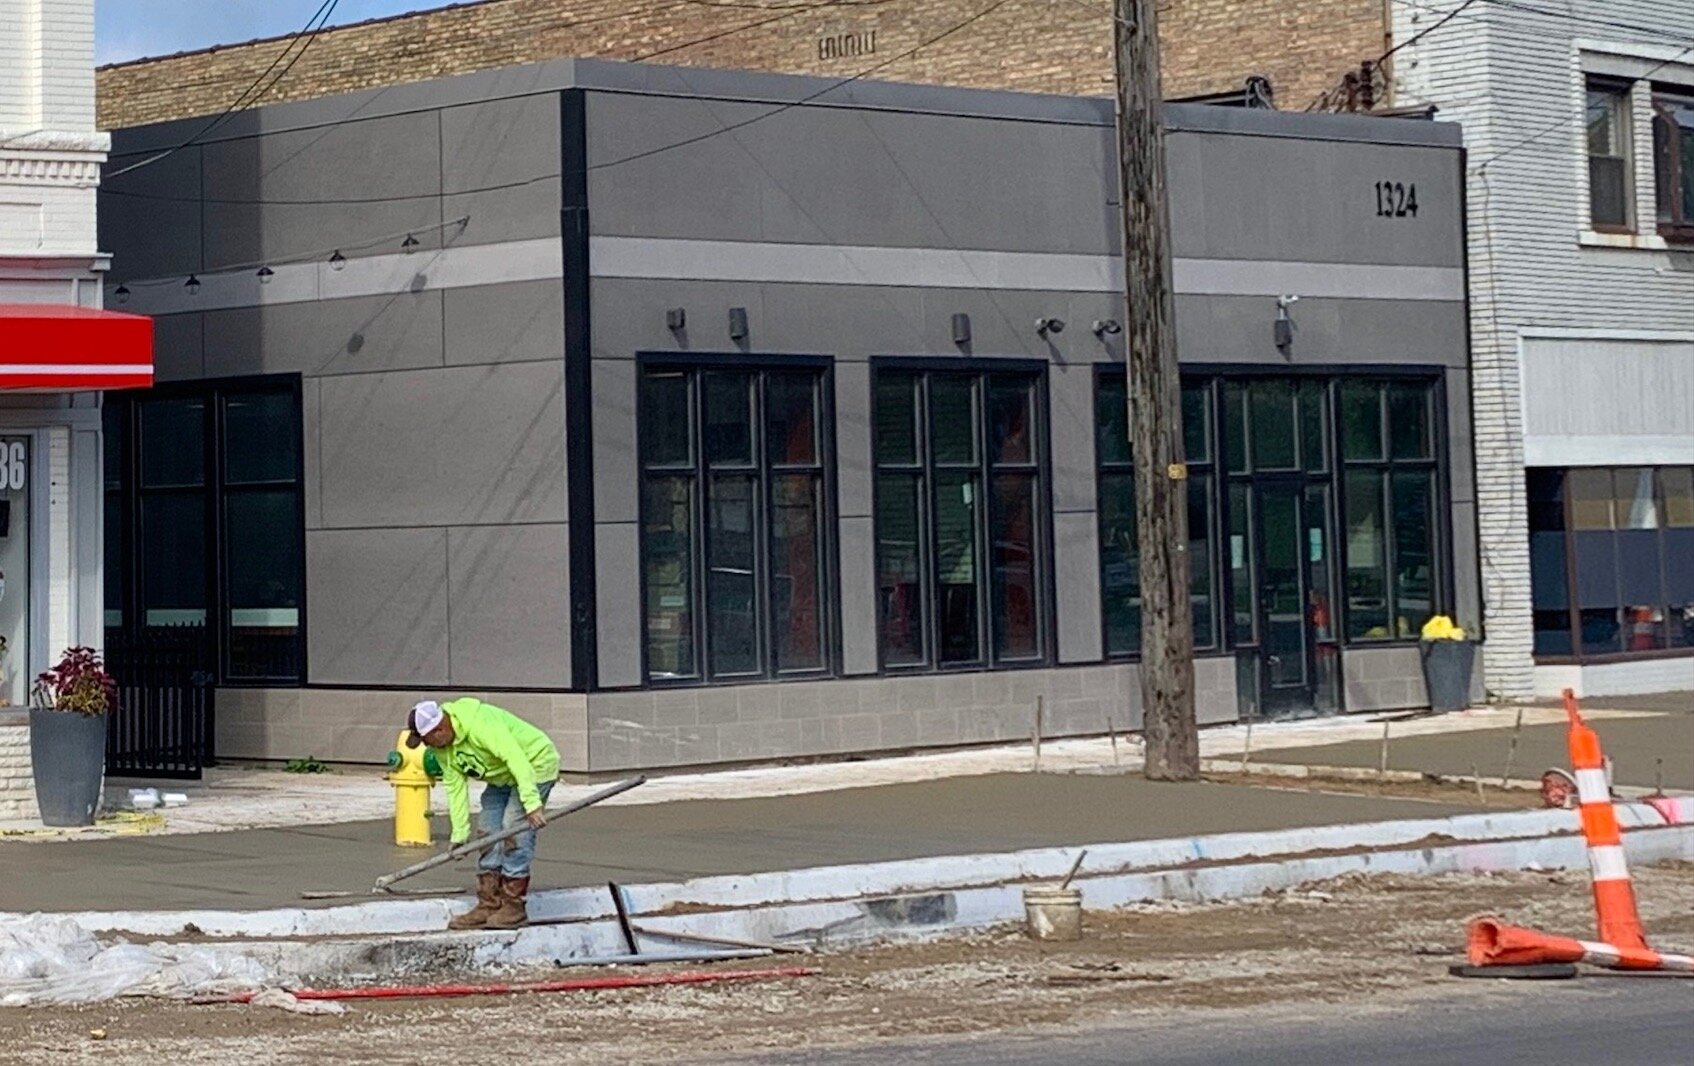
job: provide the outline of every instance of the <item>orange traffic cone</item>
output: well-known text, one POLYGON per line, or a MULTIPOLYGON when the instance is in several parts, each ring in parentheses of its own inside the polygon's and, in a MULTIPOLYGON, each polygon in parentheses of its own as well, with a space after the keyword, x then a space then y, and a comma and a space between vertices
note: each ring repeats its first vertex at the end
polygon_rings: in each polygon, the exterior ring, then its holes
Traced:
POLYGON ((1582 720, 1573 691, 1567 688, 1562 695, 1570 725, 1568 743, 1579 796, 1581 821, 1588 849, 1600 942, 1560 937, 1509 925, 1494 916, 1474 918, 1467 923, 1467 957, 1473 966, 1495 966, 1582 962, 1613 969, 1694 971, 1694 957, 1656 952, 1647 945, 1628 872, 1599 738, 1582 720))
POLYGON ((1568 745, 1577 786, 1582 826, 1588 850, 1597 918, 1597 931, 1602 941, 1626 949, 1647 949, 1613 804, 1602 749, 1597 734, 1583 722, 1573 690, 1563 690, 1564 706, 1570 722, 1568 745))

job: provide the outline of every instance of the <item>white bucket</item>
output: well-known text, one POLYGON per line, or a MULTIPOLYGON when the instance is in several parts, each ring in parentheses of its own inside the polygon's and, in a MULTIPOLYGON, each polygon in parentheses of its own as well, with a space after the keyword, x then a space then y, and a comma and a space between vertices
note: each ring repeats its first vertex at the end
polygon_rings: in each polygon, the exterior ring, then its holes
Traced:
POLYGON ((1053 941, 1074 941, 1081 939, 1081 891, 1077 888, 1062 888, 1056 885, 1037 885, 1025 888, 1023 892, 1027 934, 1031 939, 1053 941))

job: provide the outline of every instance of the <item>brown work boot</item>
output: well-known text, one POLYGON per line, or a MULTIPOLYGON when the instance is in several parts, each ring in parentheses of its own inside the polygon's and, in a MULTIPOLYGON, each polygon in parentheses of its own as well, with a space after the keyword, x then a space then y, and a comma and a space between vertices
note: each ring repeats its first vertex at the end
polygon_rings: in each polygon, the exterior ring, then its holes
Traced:
POLYGON ((494 929, 507 929, 520 927, 528 922, 526 901, 530 878, 526 876, 518 878, 502 878, 501 892, 502 898, 500 907, 485 921, 484 927, 494 929))
POLYGON ((501 909, 502 901, 501 887, 503 879, 497 871, 479 872, 476 890, 477 902, 473 909, 451 920, 448 924, 449 930, 466 930, 484 927, 492 916, 501 909))

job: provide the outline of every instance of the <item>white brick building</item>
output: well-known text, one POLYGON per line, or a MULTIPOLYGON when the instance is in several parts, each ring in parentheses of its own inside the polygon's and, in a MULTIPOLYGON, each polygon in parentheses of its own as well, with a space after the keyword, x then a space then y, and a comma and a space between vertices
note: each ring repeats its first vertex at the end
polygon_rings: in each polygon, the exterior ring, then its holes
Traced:
POLYGON ((1490 693, 1512 699, 1553 694, 1567 684, 1591 695, 1694 689, 1694 4, 1686 0, 1392 0, 1394 104, 1432 104, 1465 127, 1479 532, 1486 618, 1485 673, 1490 693))
MULTIPOLYGON (((29 680, 72 644, 100 645, 102 600, 101 389, 148 385, 151 381, 151 324, 143 318, 101 312, 100 279, 108 264, 97 243, 95 195, 110 139, 94 129, 93 0, 0 0, 0 639, 0 709, 26 703, 29 680)), ((34 800, 18 785, 29 773, 21 716, 0 710, 0 819, 26 813, 34 800)))

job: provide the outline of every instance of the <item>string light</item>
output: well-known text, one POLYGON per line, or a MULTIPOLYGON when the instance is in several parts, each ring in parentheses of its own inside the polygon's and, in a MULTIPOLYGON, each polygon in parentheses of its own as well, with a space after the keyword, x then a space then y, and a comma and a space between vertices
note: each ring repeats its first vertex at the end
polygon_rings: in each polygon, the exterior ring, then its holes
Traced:
MULTIPOLYGON (((276 277, 276 267, 320 261, 327 254, 330 267, 338 271, 343 270, 349 260, 342 248, 364 249, 379 248, 384 245, 393 246, 391 242, 401 240, 401 247, 408 255, 424 244, 417 236, 418 232, 437 232, 456 227, 455 237, 468 229, 471 216, 465 215, 442 223, 428 226, 421 230, 401 231, 379 236, 347 246, 307 252, 282 260, 238 262, 212 268, 218 274, 254 268, 256 277, 261 284, 268 284, 276 277)), ((151 287, 175 284, 176 279, 169 277, 135 280, 135 288, 143 291, 151 287)), ((196 273, 188 276, 182 283, 191 295, 197 293, 202 284, 196 273)), ((127 282, 113 289, 112 294, 120 302, 127 302, 131 293, 131 287, 127 282)), ((443 251, 447 242, 443 240, 443 251)))

